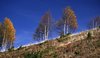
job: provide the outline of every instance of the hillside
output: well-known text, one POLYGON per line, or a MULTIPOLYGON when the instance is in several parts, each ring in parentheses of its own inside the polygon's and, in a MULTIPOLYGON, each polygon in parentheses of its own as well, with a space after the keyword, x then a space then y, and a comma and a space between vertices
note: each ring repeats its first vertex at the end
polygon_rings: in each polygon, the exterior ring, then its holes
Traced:
POLYGON ((71 34, 63 36, 61 36, 61 37, 54 40, 45 41, 45 42, 38 44, 25 47, 20 47, 19 49, 11 51, 5 52, 1 52, 0 54, 0 58, 100 58, 100 28, 95 28, 90 30, 82 32, 81 32, 77 34, 71 34))

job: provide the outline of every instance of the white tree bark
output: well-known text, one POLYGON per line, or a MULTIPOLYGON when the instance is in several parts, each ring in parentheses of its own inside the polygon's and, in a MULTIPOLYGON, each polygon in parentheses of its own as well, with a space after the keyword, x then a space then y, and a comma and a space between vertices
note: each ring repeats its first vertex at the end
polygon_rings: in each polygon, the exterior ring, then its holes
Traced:
POLYGON ((45 40, 48 40, 48 30, 46 25, 45 28, 45 40))
POLYGON ((47 36, 46 40, 48 40, 48 30, 47 28, 47 32, 46 36, 47 36))
POLYGON ((5 32, 4 30, 4 35, 2 45, 2 49, 6 50, 7 41, 5 32))
POLYGON ((49 33, 47 26, 46 28, 46 40, 48 40, 48 31, 49 33))
POLYGON ((13 42, 14 41, 10 42, 10 48, 14 47, 13 46, 13 42))
POLYGON ((44 33, 45 31, 45 37, 44 35, 46 41, 46 27, 45 25, 45 29, 44 33))
POLYGON ((66 24, 64 24, 64 36, 66 33, 66 24))
POLYGON ((66 21, 65 19, 64 26, 64 36, 66 33, 66 21))
POLYGON ((45 38, 45 34, 43 34, 43 41, 45 38))
POLYGON ((69 26, 67 24, 67 35, 69 32, 69 26))

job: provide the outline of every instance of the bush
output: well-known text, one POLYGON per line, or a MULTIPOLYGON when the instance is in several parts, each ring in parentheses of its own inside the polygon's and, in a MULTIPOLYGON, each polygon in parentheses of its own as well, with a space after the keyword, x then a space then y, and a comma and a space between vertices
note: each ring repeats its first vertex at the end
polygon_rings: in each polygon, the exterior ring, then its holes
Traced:
POLYGON ((68 34, 60 36, 61 37, 57 39, 58 42, 62 42, 66 40, 67 40, 67 35, 68 36, 72 33, 68 33, 68 34), (64 38, 65 36, 66 38, 64 38))
POLYGON ((60 38, 63 38, 70 35, 72 33, 68 33, 65 35, 61 35, 60 38))
POLYGON ((79 52, 77 51, 74 52, 75 55, 79 55, 79 52))
POLYGON ((66 37, 65 36, 65 35, 61 35, 60 38, 66 37))
POLYGON ((72 33, 69 33, 65 35, 67 35, 67 36, 71 34, 72 33))
POLYGON ((88 32, 87 37, 89 39, 91 39, 92 36, 91 32, 88 32))
POLYGON ((56 40, 59 42, 63 42, 67 40, 67 38, 60 38, 56 40))
POLYGON ((62 42, 62 39, 60 38, 56 40, 59 42, 62 42))
POLYGON ((13 46, 7 50, 10 51, 8 52, 14 51, 14 46, 13 46))
POLYGON ((100 29, 100 26, 99 27, 100 29))
POLYGON ((22 49, 22 44, 18 49, 18 50, 22 49))

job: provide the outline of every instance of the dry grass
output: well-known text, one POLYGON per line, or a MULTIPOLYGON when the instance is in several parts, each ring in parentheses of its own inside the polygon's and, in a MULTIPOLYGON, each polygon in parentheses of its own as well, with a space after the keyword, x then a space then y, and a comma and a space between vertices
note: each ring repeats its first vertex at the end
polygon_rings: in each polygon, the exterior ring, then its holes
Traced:
MULTIPOLYGON (((61 38, 54 40, 47 41, 43 43, 40 43, 40 44, 27 47, 22 48, 14 51, 8 52, 0 53, 0 58, 24 58, 28 56, 28 58, 100 58, 100 32, 96 31, 95 32, 94 30, 95 34, 94 36, 90 36, 90 35, 81 40, 72 41, 72 42, 68 44, 68 39, 67 41, 68 37, 65 36, 64 38, 61 38), (59 41, 60 39, 60 43, 59 41)), ((73 38, 69 38, 70 39, 76 38, 79 39, 81 38, 78 36, 84 36, 84 34, 80 35, 80 34, 73 36, 73 38)))

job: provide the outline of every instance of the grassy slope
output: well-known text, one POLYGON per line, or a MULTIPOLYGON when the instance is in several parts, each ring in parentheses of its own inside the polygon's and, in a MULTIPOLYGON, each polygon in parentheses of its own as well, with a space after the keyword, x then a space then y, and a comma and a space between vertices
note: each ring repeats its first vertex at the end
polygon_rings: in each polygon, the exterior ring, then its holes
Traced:
MULTIPOLYGON (((87 37, 82 40, 74 41, 68 44, 69 40, 67 39, 73 39, 69 37, 71 36, 67 36, 54 40, 47 41, 43 43, 37 44, 39 45, 34 45, 27 47, 22 48, 18 50, 12 51, 10 52, 0 53, 0 58, 19 58, 17 57, 22 58, 100 58, 100 32, 96 31, 95 34, 95 36, 91 36, 87 37)), ((79 34, 77 35, 73 35, 75 36, 79 36, 79 34)))

